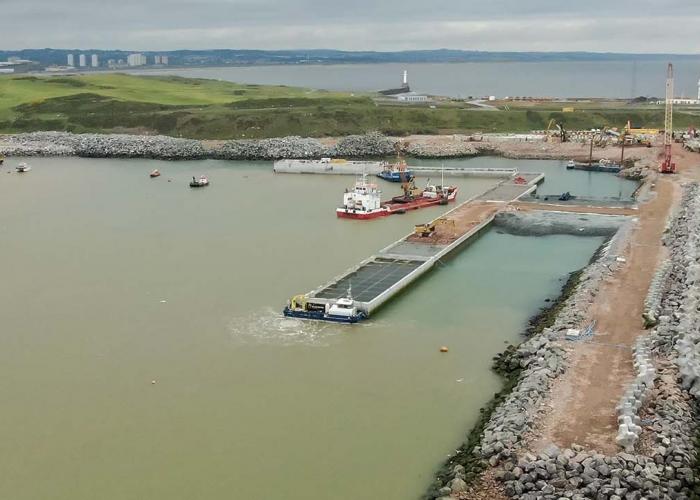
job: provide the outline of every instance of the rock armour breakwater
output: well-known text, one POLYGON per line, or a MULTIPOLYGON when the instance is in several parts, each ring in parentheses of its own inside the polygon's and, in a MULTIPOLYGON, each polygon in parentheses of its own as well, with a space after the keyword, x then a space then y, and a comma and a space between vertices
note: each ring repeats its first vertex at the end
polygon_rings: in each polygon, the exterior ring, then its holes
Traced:
MULTIPOLYGON (((613 239, 603 257, 586 268, 575 293, 566 302, 553 327, 525 342, 509 355, 510 362, 522 368, 515 388, 493 413, 481 436, 481 444, 477 448, 485 465, 492 466, 483 477, 495 479, 495 483, 486 480, 470 485, 465 481, 464 467, 455 464, 431 497, 444 499, 515 498, 530 500, 570 498, 580 500, 591 498, 622 500, 700 498, 700 488, 696 477, 697 453, 695 446, 698 414, 696 398, 700 398, 700 332, 699 296, 696 284, 700 275, 700 190, 696 183, 685 187, 680 208, 673 216, 663 243, 669 248, 670 263, 662 263, 650 290, 657 299, 658 324, 637 340, 634 358, 642 354, 651 367, 636 366, 649 371, 653 378, 633 420, 639 435, 626 451, 608 455, 574 444, 564 450, 550 443, 536 453, 528 451, 528 434, 537 429, 538 416, 553 380, 567 369, 566 349, 562 348, 562 329, 581 326, 586 309, 602 278, 615 272, 615 249, 624 244, 626 229, 622 228, 613 239)), ((639 381, 635 379, 630 382, 631 389, 639 381)))
POLYGON ((327 157, 374 157, 392 155, 395 151, 395 141, 379 134, 370 134, 359 136, 348 136, 332 142, 309 138, 289 137, 255 140, 205 141, 159 136, 116 134, 75 134, 60 132, 37 132, 32 133, 0 136, 0 153, 9 156, 72 156, 98 158, 112 157, 117 158, 142 158, 172 160, 220 159, 225 160, 274 160, 284 158, 294 158, 305 159, 327 157))
MULTIPOLYGON (((305 159, 317 159, 323 157, 352 158, 374 158, 394 156, 397 146, 404 154, 417 158, 461 158, 482 155, 491 155, 523 159, 566 159, 587 157, 588 149, 584 144, 572 143, 557 144, 534 141, 524 142, 519 140, 484 135, 479 142, 471 142, 467 136, 412 136, 407 138, 389 137, 376 133, 324 139, 296 137, 288 137, 254 140, 209 141, 161 136, 118 134, 75 134, 64 132, 35 132, 11 135, 0 135, 0 153, 9 156, 61 156, 135 158, 174 160, 220 159, 225 160, 274 160, 286 158, 305 159)), ((651 152, 638 150, 634 153, 640 155, 637 167, 623 171, 622 175, 636 177, 644 176, 645 166, 654 162, 651 152)), ((613 157, 619 153, 610 148, 602 148, 596 151, 594 158, 613 157)))

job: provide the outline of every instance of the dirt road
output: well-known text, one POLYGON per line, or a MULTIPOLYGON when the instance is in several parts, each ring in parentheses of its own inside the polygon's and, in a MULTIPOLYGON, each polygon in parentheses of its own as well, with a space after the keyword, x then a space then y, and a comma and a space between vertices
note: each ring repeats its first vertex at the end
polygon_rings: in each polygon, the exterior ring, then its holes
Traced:
POLYGON ((681 176, 658 176, 653 200, 641 206, 637 212, 639 223, 625 252, 627 262, 615 275, 603 284, 588 317, 597 321, 596 334, 592 343, 569 345, 571 367, 554 387, 551 398, 551 410, 542 423, 541 433, 531 448, 536 451, 550 442, 567 447, 574 443, 602 452, 614 453, 618 450, 615 441, 617 427, 615 407, 633 373, 631 346, 643 330, 642 320, 643 304, 658 261, 666 257, 661 241, 669 211, 679 199, 681 179, 687 176, 698 176, 700 162, 700 154, 685 152, 678 146, 675 157, 681 176))

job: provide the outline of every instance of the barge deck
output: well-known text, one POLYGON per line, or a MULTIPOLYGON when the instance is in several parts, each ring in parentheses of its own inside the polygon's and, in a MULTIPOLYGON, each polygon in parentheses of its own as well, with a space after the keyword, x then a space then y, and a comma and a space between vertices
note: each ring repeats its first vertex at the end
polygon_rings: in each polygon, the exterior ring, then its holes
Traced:
MULTIPOLYGON (((544 179, 544 174, 534 173, 519 173, 518 177, 505 180, 483 193, 464 202, 431 223, 435 223, 435 230, 428 238, 413 232, 388 246, 317 288, 303 295, 304 307, 318 310, 331 307, 341 298, 347 298, 347 291, 351 289, 354 306, 364 320, 393 297, 431 269, 441 259, 463 247, 488 228, 496 214, 521 198, 533 192, 544 179)), ((303 317, 303 311, 296 317, 303 317)))

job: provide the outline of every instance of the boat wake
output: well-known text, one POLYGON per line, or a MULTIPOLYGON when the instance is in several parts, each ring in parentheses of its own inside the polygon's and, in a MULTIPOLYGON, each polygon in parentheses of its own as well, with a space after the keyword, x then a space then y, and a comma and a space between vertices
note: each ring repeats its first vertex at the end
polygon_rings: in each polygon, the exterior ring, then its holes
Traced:
POLYGON ((261 311, 254 312, 246 316, 233 318, 229 322, 228 329, 232 339, 237 342, 252 344, 302 345, 326 346, 330 344, 329 339, 345 332, 348 326, 318 321, 311 321, 285 317, 278 310, 268 307, 261 311))

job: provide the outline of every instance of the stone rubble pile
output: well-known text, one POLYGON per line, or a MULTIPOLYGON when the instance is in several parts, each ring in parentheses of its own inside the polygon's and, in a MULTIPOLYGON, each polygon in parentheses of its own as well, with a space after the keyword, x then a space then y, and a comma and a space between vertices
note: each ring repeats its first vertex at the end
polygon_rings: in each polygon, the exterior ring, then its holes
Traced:
POLYGON ((210 153, 215 159, 232 160, 274 160, 286 158, 305 159, 321 158, 329 155, 328 148, 316 139, 293 136, 289 137, 254 140, 238 140, 226 141, 217 149, 210 153))
POLYGON ((363 135, 352 135, 341 138, 334 147, 329 150, 328 156, 337 157, 344 157, 355 158, 381 156, 388 156, 396 153, 396 141, 381 134, 376 132, 363 135))
POLYGON ((356 158, 389 156, 395 153, 395 140, 376 133, 344 137, 334 145, 327 145, 315 138, 288 137, 254 140, 236 140, 212 142, 162 136, 115 134, 74 134, 62 132, 34 132, 22 134, 0 136, 0 153, 9 156, 73 156, 102 158, 106 157, 125 158, 143 158, 173 160, 217 159, 230 160, 274 160, 284 158, 306 159, 326 157, 341 157, 356 158))

